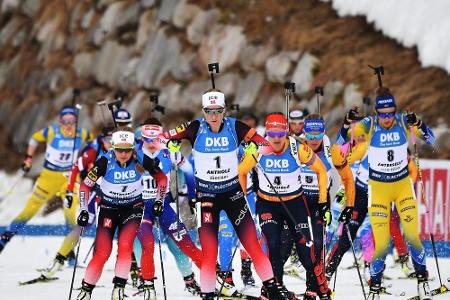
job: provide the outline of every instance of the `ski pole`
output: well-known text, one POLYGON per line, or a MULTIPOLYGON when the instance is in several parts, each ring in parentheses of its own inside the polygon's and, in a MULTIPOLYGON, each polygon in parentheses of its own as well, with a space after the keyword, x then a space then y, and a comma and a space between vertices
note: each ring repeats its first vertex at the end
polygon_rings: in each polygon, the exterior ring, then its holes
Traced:
POLYGON ((91 245, 88 252, 85 257, 83 261, 83 265, 84 264, 86 263, 89 256, 93 249, 94 249, 95 245, 95 238, 91 245))
POLYGON ((164 295, 164 299, 167 300, 166 284, 165 277, 164 266, 162 254, 161 242, 160 223, 159 216, 158 218, 157 216, 156 221, 158 236, 158 242, 159 248, 160 262, 162 275, 162 279, 164 295))
POLYGON ((215 82, 214 73, 218 74, 219 72, 220 74, 219 67, 219 63, 211 63, 209 64, 208 65, 208 70, 210 74, 211 84, 212 84, 212 88, 215 89, 215 82))
POLYGON ((427 220, 432 247, 434 258, 435 258, 436 266, 440 283, 440 289, 441 293, 449 292, 450 290, 443 283, 441 277, 437 254, 436 249, 435 242, 430 213, 429 207, 427 202, 425 198, 424 189, 423 178, 420 165, 419 158, 415 134, 414 133, 413 126, 410 126, 410 130, 411 140, 413 144, 414 152, 414 157, 415 163, 418 169, 418 173, 420 189, 421 193, 421 201, 425 204, 427 217, 427 220))
POLYGON ((225 283, 225 279, 229 276, 231 272, 232 264, 233 260, 238 248, 239 248, 239 242, 238 242, 232 254, 231 259, 227 267, 227 271, 226 275, 223 279, 219 290, 217 296, 216 300, 219 300, 220 298, 221 293, 223 289, 225 283))
POLYGON ((334 298, 335 296, 335 292, 337 277, 338 270, 337 267, 334 275, 334 277, 333 288, 331 297, 334 298))
POLYGON ((17 185, 21 180, 25 174, 25 172, 21 170, 13 182, 13 183, 6 191, 3 195, 0 195, 0 202, 1 202, 12 193, 17 185))
POLYGON ((73 269, 69 294, 68 300, 72 300, 71 299, 73 288, 76 271, 80 249, 81 242, 84 230, 84 227, 81 227, 80 236, 78 242, 77 249, 75 257, 75 261, 73 269))
POLYGON ((355 250, 353 242, 348 225, 349 224, 345 224, 346 229, 348 238, 350 243, 357 271, 359 279, 362 289, 364 297, 364 299, 367 299, 361 274, 359 269, 359 265, 357 259, 355 250))

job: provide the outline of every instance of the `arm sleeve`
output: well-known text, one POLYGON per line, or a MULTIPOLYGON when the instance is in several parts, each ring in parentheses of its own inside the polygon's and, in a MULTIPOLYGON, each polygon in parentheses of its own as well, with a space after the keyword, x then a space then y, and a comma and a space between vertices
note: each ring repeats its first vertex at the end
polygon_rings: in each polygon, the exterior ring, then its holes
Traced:
POLYGON ((153 159, 149 157, 145 154, 143 160, 143 165, 144 169, 148 171, 153 178, 155 179, 157 186, 157 193, 155 201, 159 201, 163 202, 165 198, 168 188, 168 181, 167 177, 164 173, 159 167, 159 159, 153 159))
POLYGON ((366 142, 362 143, 361 143, 353 147, 351 151, 347 157, 347 163, 351 166, 354 162, 359 161, 363 159, 367 151, 368 147, 368 143, 366 142))
POLYGON ((236 121, 235 126, 238 138, 238 142, 241 143, 242 141, 246 142, 250 142, 251 141, 257 144, 258 146, 258 152, 262 154, 268 154, 273 152, 273 149, 269 142, 256 132, 256 129, 252 128, 245 124, 240 121, 236 121))
MULTIPOLYGON (((362 130, 367 134, 369 133, 371 125, 372 119, 369 117, 367 117, 362 120, 355 123, 354 124, 355 128, 353 129, 356 131, 362 130)), ((338 133, 338 134, 336 142, 339 146, 340 145, 344 144, 350 140, 350 137, 348 133, 351 129, 351 125, 349 128, 344 128, 343 125, 338 133)))
POLYGON ((88 202, 90 198, 90 192, 99 178, 105 175, 107 167, 108 161, 106 157, 100 157, 95 163, 94 167, 90 170, 85 179, 81 182, 79 192, 80 205, 82 209, 86 209, 88 202))
POLYGON ((185 140, 183 139, 189 140, 191 144, 193 144, 200 126, 200 121, 196 120, 192 122, 188 124, 189 123, 184 123, 178 126, 174 129, 169 130, 169 131, 164 133, 164 138, 166 139, 162 142, 166 143, 170 140, 185 140))
POLYGON ((239 182, 244 193, 245 195, 247 192, 247 175, 256 165, 257 153, 256 156, 248 155, 244 155, 244 156, 238 167, 238 174, 239 182))
POLYGON ((36 146, 41 142, 46 142, 48 137, 49 129, 50 131, 51 126, 49 126, 47 127, 42 129, 33 133, 33 134, 29 141, 29 145, 33 145, 36 146))
POLYGON ((188 190, 188 195, 189 199, 194 199, 196 198, 195 187, 195 179, 192 164, 187 159, 182 156, 181 163, 180 161, 179 168, 183 171, 185 178, 186 183, 188 190))
MULTIPOLYGON (((421 122, 420 126, 414 126, 413 128, 413 132, 415 136, 421 139, 426 143, 431 145, 435 143, 435 139, 434 134, 430 128, 422 121, 421 122)), ((406 118, 406 114, 403 114, 402 119, 403 117, 403 123, 408 136, 410 136, 410 130, 407 124, 406 118)))
POLYGON ((97 154, 95 150, 91 148, 88 148, 83 154, 82 156, 78 158, 76 162, 73 166, 70 173, 69 178, 67 190, 74 192, 73 191, 76 180, 77 177, 80 172, 88 169, 90 165, 94 164, 95 160, 97 154))
POLYGON ((350 207, 354 207, 355 195, 355 184, 352 172, 345 156, 340 149, 339 145, 333 144, 330 149, 332 158, 333 164, 337 170, 341 178, 342 182, 344 186, 347 204, 350 207))
POLYGON ((311 148, 306 145, 302 144, 300 146, 298 155, 301 162, 308 166, 317 174, 319 187, 319 203, 327 203, 328 185, 328 178, 326 169, 324 165, 318 156, 313 152, 311 148))

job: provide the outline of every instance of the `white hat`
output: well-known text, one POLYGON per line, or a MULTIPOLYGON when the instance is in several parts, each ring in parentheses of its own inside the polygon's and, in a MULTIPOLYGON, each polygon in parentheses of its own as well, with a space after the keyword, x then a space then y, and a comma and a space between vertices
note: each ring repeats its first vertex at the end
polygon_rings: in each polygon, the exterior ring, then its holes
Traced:
POLYGON ((223 93, 222 92, 214 91, 210 91, 212 92, 208 92, 202 95, 202 107, 205 108, 209 106, 216 105, 217 105, 223 108, 225 107, 225 97, 223 93))
POLYGON ((305 117, 303 111, 299 110, 294 110, 289 113, 289 121, 294 121, 292 122, 298 121, 303 122, 305 117))
POLYGON ((133 132, 125 131, 116 131, 118 132, 114 132, 112 136, 112 145, 125 144, 129 144, 132 146, 134 145, 135 137, 134 133, 133 132))
POLYGON ((163 129, 162 126, 150 124, 148 124, 142 126, 141 131, 142 136, 148 138, 153 138, 163 133, 163 129))

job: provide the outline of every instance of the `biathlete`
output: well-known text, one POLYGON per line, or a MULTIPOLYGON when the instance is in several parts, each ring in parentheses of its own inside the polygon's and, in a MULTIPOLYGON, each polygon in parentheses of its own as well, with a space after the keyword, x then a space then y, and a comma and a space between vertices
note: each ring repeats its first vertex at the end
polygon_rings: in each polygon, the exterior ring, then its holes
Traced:
MULTIPOLYGON (((77 120, 77 113, 74 107, 66 106, 59 111, 59 124, 50 125, 34 133, 29 142, 26 156, 22 164, 22 170, 26 173, 31 169, 33 156, 37 148, 39 143, 46 143, 44 167, 35 184, 32 194, 28 200, 25 207, 0 236, 0 253, 6 245, 26 224, 40 209, 44 205, 53 197, 57 195, 64 199, 66 190, 67 180, 66 173, 71 170, 74 161, 77 156, 79 150, 84 143, 92 140, 88 130, 76 128, 77 120)), ((66 223, 72 226, 76 225, 76 205, 70 208, 64 208, 64 212, 66 223)), ((69 239, 65 239, 58 252, 61 253, 69 253, 76 241, 69 239)), ((73 200, 78 201, 77 196, 73 200)))
MULTIPOLYGON (((417 288, 420 299, 431 299, 430 290, 428 284, 428 274, 426 266, 425 251, 419 237, 418 224, 418 209, 412 181, 409 175, 408 164, 408 141, 411 129, 416 137, 423 139, 427 144, 433 144, 435 139, 431 130, 414 112, 398 113, 395 98, 388 88, 383 87, 377 90, 375 105, 376 115, 365 118, 354 125, 362 128, 368 137, 368 167, 369 171, 368 190, 368 210, 375 243, 375 250, 370 269, 371 273, 369 300, 380 299, 381 282, 390 240, 389 230, 390 226, 391 203, 394 202, 401 221, 404 235, 409 246, 412 259, 418 282, 417 288)), ((347 137, 348 128, 341 128, 341 137, 347 137)))
MULTIPOLYGON (((316 259, 322 262, 323 269, 325 269, 325 256, 323 247, 327 244, 323 237, 326 230, 326 226, 330 225, 332 217, 330 211, 330 200, 329 189, 331 185, 331 168, 336 169, 345 188, 345 192, 347 204, 340 216, 339 221, 348 222, 354 211, 355 192, 353 176, 345 154, 337 144, 331 144, 328 137, 325 134, 325 123, 323 117, 318 114, 310 114, 305 119, 303 131, 305 136, 305 142, 312 150, 322 162, 325 166, 327 174, 328 182, 326 188, 321 190, 317 175, 308 165, 302 165, 301 172, 301 181, 308 203, 311 214, 316 259), (321 193, 325 193, 324 197, 321 193)), ((307 279, 307 290, 305 294, 305 299, 315 299, 317 292, 310 288, 311 282, 307 279)))
MULTIPOLYGON (((152 286, 152 296, 156 297, 153 284, 155 272, 153 254, 154 256, 154 248, 153 225, 156 217, 159 217, 159 222, 160 228, 200 269, 202 257, 201 251, 190 238, 189 234, 186 227, 181 220, 177 220, 177 216, 170 204, 174 202, 172 194, 169 191, 164 202, 164 206, 154 209, 157 197, 157 182, 147 171, 143 176, 143 193, 142 197, 144 201, 144 216, 137 236, 140 242, 142 250, 141 265, 142 286, 152 286)), ((194 186, 194 178, 192 168, 188 160, 184 159, 181 153, 172 153, 165 149, 158 150, 154 145, 153 141, 157 136, 163 133, 163 129, 160 122, 155 119, 150 119, 145 122, 141 129, 142 144, 138 145, 137 157, 141 160, 144 155, 159 161, 159 166, 169 180, 171 168, 175 165, 183 171, 189 186, 194 186)), ((190 287, 197 287, 193 273, 186 276, 190 279, 190 287)), ((190 197, 196 194, 194 191, 190 191, 190 197)), ((144 299, 155 299, 151 297, 144 299)))
POLYGON ((197 212, 199 231, 203 257, 201 271, 201 290, 203 299, 214 299, 215 295, 216 269, 219 217, 221 209, 226 212, 242 244, 252 259, 257 272, 272 299, 287 299, 281 285, 275 280, 269 260, 262 250, 257 238, 256 229, 238 180, 238 149, 241 142, 255 142, 259 147, 259 151, 266 153, 272 151, 268 142, 253 129, 231 117, 225 117, 225 97, 223 93, 217 90, 211 90, 202 95, 202 104, 204 117, 196 120, 187 125, 182 125, 164 134, 158 141, 164 143, 170 148, 174 147, 179 149, 181 140, 187 139, 192 144, 195 166, 195 176, 197 195, 197 212))
MULTIPOLYGON (((241 186, 245 191, 247 184, 247 175, 252 168, 259 166, 256 170, 259 184, 256 207, 260 225, 266 242, 268 246, 268 252, 274 273, 279 282, 283 283, 283 270, 284 260, 281 254, 281 234, 285 223, 287 223, 295 244, 299 259, 306 270, 311 286, 319 295, 321 299, 330 299, 330 291, 327 284, 320 261, 316 258, 311 225, 308 221, 309 211, 307 200, 304 198, 302 186, 300 181, 301 171, 301 164, 307 165, 318 177, 320 196, 317 200, 320 205, 326 205, 327 185, 327 173, 324 165, 315 153, 307 145, 300 145, 293 137, 287 138, 288 123, 284 114, 280 113, 273 113, 268 115, 266 122, 266 133, 269 141, 274 150, 274 154, 262 155, 255 155, 248 152, 239 166, 239 179, 241 186)), ((289 299, 296 299, 294 295, 283 286, 285 294, 289 295, 289 299)), ((269 295, 264 295, 266 299, 271 299, 269 295)))
MULTIPOLYGON (((94 254, 87 267, 78 299, 89 300, 93 290, 102 273, 103 267, 111 253, 113 240, 115 232, 118 228, 118 255, 115 267, 114 288, 112 294, 112 300, 124 300, 124 291, 131 265, 131 255, 133 248, 133 243, 140 225, 143 214, 142 185, 142 173, 147 170, 157 182, 157 193, 154 206, 154 210, 158 213, 162 207, 167 189, 167 178, 160 168, 158 159, 152 159, 145 155, 137 158, 135 154, 135 138, 133 130, 127 127, 116 129, 112 136, 112 149, 98 159, 80 186, 79 193, 82 209, 78 218, 78 225, 85 226, 88 222, 89 214, 86 207, 92 189, 100 178, 102 179, 99 185, 99 193, 101 198, 99 206, 98 225, 96 234, 94 254)), ((144 286, 144 289, 150 289, 150 286, 144 286)))

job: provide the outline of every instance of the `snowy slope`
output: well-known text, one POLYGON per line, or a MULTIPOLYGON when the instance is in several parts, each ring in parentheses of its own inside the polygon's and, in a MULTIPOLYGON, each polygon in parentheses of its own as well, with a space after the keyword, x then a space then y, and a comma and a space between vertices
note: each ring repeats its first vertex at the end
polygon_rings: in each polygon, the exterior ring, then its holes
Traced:
POLYGON ((395 39, 406 47, 418 46, 419 59, 424 67, 431 66, 438 66, 450 73, 450 19, 448 15, 450 11, 450 1, 446 0, 434 0, 430 1, 422 0, 379 0, 375 1, 371 0, 331 0, 333 8, 336 9, 340 16, 350 16, 361 15, 366 16, 368 22, 373 23, 376 28, 382 31, 385 35, 395 39))
MULTIPOLYGON (((34 278, 37 274, 35 269, 45 266, 52 258, 59 245, 61 238, 53 237, 20 237, 13 240, 0 256, 0 286, 1 294, 0 299, 31 300, 55 300, 68 299, 72 269, 66 268, 58 274, 60 280, 49 283, 43 283, 27 286, 19 286, 17 282, 34 278)), ((172 300, 191 299, 199 299, 191 296, 185 291, 181 276, 178 272, 173 258, 169 251, 164 248, 164 259, 168 299, 172 300)), ((359 300, 363 298, 355 268, 349 270, 342 268, 338 271, 335 300, 359 300)), ((93 299, 110 299, 112 284, 114 262, 116 255, 114 250, 104 269, 103 275, 98 283, 99 287, 94 290, 93 299)), ((391 280, 385 281, 386 285, 392 284, 391 292, 398 294, 405 292, 406 296, 401 297, 391 296, 382 296, 383 300, 405 299, 415 294, 416 284, 414 280, 391 280)), ((304 281, 286 276, 285 280, 287 287, 291 290, 298 292, 304 291, 305 287, 304 281)), ((163 299, 163 294, 158 252, 156 247, 155 254, 156 275, 158 278, 156 287, 159 300, 163 299)), ((450 275, 450 259, 441 259, 441 270, 445 283, 450 275)), ((83 260, 93 239, 84 239, 82 244, 80 258, 83 260)), ((239 275, 241 265, 237 256, 234 263, 236 271, 234 277, 236 283, 241 286, 239 275)), ((76 272, 75 287, 79 287, 85 270, 81 268, 76 272)), ((349 267, 352 262, 352 257, 349 252, 343 259, 342 267, 349 267)), ((431 276, 435 277, 436 273, 433 260, 429 258, 428 263, 431 276)), ((387 267, 386 273, 392 276, 400 275, 400 270, 387 267)), ((434 298, 443 300, 450 298, 450 293, 434 298)), ((438 281, 434 280, 430 284, 433 289, 438 286, 438 281)), ((131 295, 134 291, 131 287, 127 287, 126 294, 131 295)), ((248 294, 258 295, 258 289, 252 289, 248 294)), ((76 299, 77 291, 74 291, 72 299, 76 299)), ((140 297, 130 297, 126 299, 143 299, 140 297)), ((198 279, 198 270, 195 271, 198 279)))

